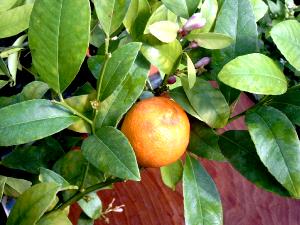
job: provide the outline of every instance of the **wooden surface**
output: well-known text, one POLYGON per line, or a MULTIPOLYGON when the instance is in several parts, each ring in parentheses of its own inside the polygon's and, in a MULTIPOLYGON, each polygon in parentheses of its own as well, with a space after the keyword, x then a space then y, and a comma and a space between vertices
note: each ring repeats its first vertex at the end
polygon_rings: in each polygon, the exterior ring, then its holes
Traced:
MULTIPOLYGON (((259 189, 245 179, 227 163, 219 163, 201 159, 200 161, 205 167, 213 178, 217 186, 221 196, 224 213, 224 225, 300 225, 300 201, 284 198, 278 196, 259 189)), ((160 176, 159 169, 147 169, 142 172, 142 182, 134 182, 118 183, 113 190, 107 190, 99 192, 105 208, 115 197, 116 200, 115 205, 125 204, 125 209, 123 213, 113 213, 109 215, 111 225, 184 225, 183 212, 182 186, 178 185, 175 193, 163 185, 160 176)), ((236 113, 239 113, 252 105, 251 101, 245 96, 242 96, 241 101, 236 108, 236 113)), ((225 130, 232 129, 246 129, 242 117, 233 123, 227 126, 225 130)), ((79 207, 74 205, 70 217, 75 225, 79 214, 79 207)), ((104 221, 97 221, 95 225, 104 225, 104 221)))

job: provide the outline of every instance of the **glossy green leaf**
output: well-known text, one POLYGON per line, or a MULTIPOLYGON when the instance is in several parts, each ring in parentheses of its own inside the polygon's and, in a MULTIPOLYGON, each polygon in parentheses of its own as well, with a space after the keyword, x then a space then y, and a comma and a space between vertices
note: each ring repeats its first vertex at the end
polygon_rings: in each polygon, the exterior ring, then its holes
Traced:
POLYGON ((150 33, 149 30, 149 26, 155 23, 160 21, 164 21, 177 22, 177 17, 174 13, 169 10, 163 5, 161 5, 154 11, 147 22, 146 27, 144 33, 146 34, 150 33))
POLYGON ((285 94, 276 96, 272 96, 269 105, 274 107, 285 113, 291 122, 299 126, 300 126, 300 90, 298 89, 291 89, 293 90, 288 90, 285 94))
POLYGON ((87 62, 89 63, 88 64, 89 69, 95 78, 98 79, 100 75, 100 70, 101 72, 102 65, 105 59, 105 56, 101 55, 97 55, 90 57, 87 62))
POLYGON ((90 6, 88 0, 79 0, 75 1, 71 0, 61 0, 50 2, 47 0, 40 0, 35 2, 30 21, 29 34, 29 44, 33 60, 33 64, 41 79, 57 92, 62 92, 66 89, 76 76, 85 57, 89 42, 90 30, 90 6))
POLYGON ((8 81, 2 80, 0 80, 0 89, 7 85, 8 83, 8 81))
POLYGON ((10 77, 10 74, 6 64, 2 58, 0 58, 0 70, 2 74, 3 72, 3 75, 7 75, 5 76, 10 77))
POLYGON ((29 25, 29 21, 33 5, 31 4, 26 4, 0 13, 0 17, 3 18, 0 21, 0 38, 4 38, 8 37, 13 36, 27 29, 29 25))
POLYGON ((59 184, 61 186, 61 190, 74 189, 78 189, 78 187, 77 186, 73 186, 68 183, 63 177, 51 170, 44 168, 41 167, 40 169, 39 180, 40 182, 47 183, 51 183, 51 182, 59 184))
POLYGON ((101 88, 100 99, 101 101, 105 99, 113 93, 114 91, 124 80, 135 60, 141 47, 141 43, 137 42, 132 42, 130 43, 125 45, 119 48, 115 51, 113 53, 107 64, 105 71, 104 70, 103 80, 101 84, 101 88))
POLYGON ((177 160, 177 161, 173 163, 166 166, 161 167, 160 169, 162 180, 164 183, 164 184, 170 188, 174 191, 175 191, 176 185, 181 181, 183 173, 183 165, 181 160, 177 160))
POLYGON ((163 4, 171 11, 177 15, 179 16, 187 19, 188 18, 196 11, 198 6, 201 1, 202 0, 162 0, 163 4))
POLYGON ((4 189, 7 178, 7 177, 0 175, 0 198, 1 200, 4 192, 4 189))
POLYGON ((268 5, 262 0, 250 0, 250 2, 253 8, 253 10, 255 17, 256 21, 258 21, 267 13, 268 9, 268 5))
POLYGON ((71 221, 68 218, 65 212, 60 210, 59 211, 55 211, 42 217, 36 224, 39 225, 72 225, 71 221))
POLYGON ((78 220, 78 224, 76 225, 94 225, 94 220, 90 218, 86 215, 84 214, 86 213, 82 213, 81 212, 80 217, 78 220))
POLYGON ((173 99, 188 113, 192 116, 198 119, 198 120, 202 120, 193 107, 189 101, 189 100, 186 95, 182 86, 175 88, 170 91, 169 93, 172 98, 173 99))
POLYGON ((285 93, 287 89, 287 83, 286 79, 284 75, 280 69, 275 63, 272 59, 264 55, 258 53, 250 54, 238 57, 225 65, 218 75, 219 80, 228 85, 232 87, 240 90, 258 94, 273 95, 277 95, 285 93))
POLYGON ((149 63, 141 56, 139 56, 131 68, 125 79, 119 87, 107 98, 102 102, 101 101, 101 106, 97 114, 95 121, 95 127, 99 128, 102 126, 115 126, 118 124, 122 117, 130 108, 136 101, 142 92, 144 88, 149 71, 150 67, 149 63))
POLYGON ((179 30, 179 25, 176 23, 168 21, 161 21, 151 24, 148 28, 150 33, 154 36, 159 40, 163 42, 168 43, 172 42, 176 39, 178 30, 179 30))
POLYGON ((38 174, 39 172, 39 168, 42 167, 46 168, 50 168, 53 162, 57 160, 64 153, 62 150, 58 149, 51 148, 44 146, 29 146, 27 147, 20 147, 16 149, 4 157, 1 162, 5 166, 9 168, 17 169, 29 172, 29 173, 38 174))
MULTIPOLYGON (((8 64, 8 68, 10 72, 12 80, 12 85, 15 85, 16 83, 16 76, 19 63, 19 52, 15 52, 9 55, 7 60, 8 64)), ((22 46, 23 43, 27 37, 27 35, 23 35, 17 39, 13 44, 12 46, 22 46)))
POLYGON ((85 158, 93 165, 100 170, 107 174, 119 177, 125 179, 136 180, 140 180, 140 176, 134 152, 126 137, 118 130, 112 127, 104 127, 97 129, 95 134, 84 140, 82 147, 82 152, 85 158))
POLYGON ((33 186, 25 192, 19 197, 10 214, 8 218, 7 225, 24 225, 35 224, 42 216, 46 211, 53 201, 55 200, 56 194, 59 191, 60 187, 57 183, 41 183, 33 186))
POLYGON ((151 13, 151 9, 149 4, 147 0, 131 0, 130 5, 124 20, 124 25, 129 32, 131 36, 134 40, 141 36, 143 33, 147 23, 149 16, 150 18, 151 13))
POLYGON ((212 179, 209 175, 196 159, 195 159, 187 155, 186 162, 184 167, 183 180, 184 209, 185 225, 219 225, 223 224, 222 204, 216 187, 212 179))
POLYGON ((300 70, 300 54, 299 50, 300 46, 300 23, 296 20, 288 20, 277 24, 272 28, 271 32, 271 36, 273 40, 277 47, 284 56, 292 66, 294 66, 299 72, 300 70))
POLYGON ((0 53, 0 57, 2 58, 6 58, 10 55, 16 52, 18 52, 23 49, 23 48, 19 46, 15 47, 11 47, 13 46, 6 48, 1 51, 0 53))
POLYGON ((221 152, 221 151, 218 144, 219 137, 214 130, 201 122, 197 121, 193 121, 191 124, 190 142, 189 143, 188 150, 201 157, 209 159, 209 160, 224 161, 226 160, 221 152))
POLYGON ((196 32, 201 32, 205 33, 210 31, 213 26, 217 15, 218 9, 218 4, 217 0, 204 0, 204 1, 201 7, 201 11, 202 17, 206 19, 206 22, 204 27, 200 29, 195 29, 197 30, 192 31, 192 33, 196 32))
POLYGON ((23 179, 19 179, 12 177, 7 177, 4 190, 4 194, 8 196, 15 197, 13 198, 18 198, 21 194, 31 187, 32 183, 29 181, 23 179))
POLYGON ((219 90, 213 88, 209 82, 199 78, 197 78, 194 86, 189 90, 188 85, 186 78, 182 78, 181 80, 186 94, 192 106, 195 110, 201 119, 203 121, 213 128, 221 128, 226 125, 230 114, 230 110, 226 100, 219 90))
POLYGON ((225 48, 232 44, 233 43, 233 39, 228 35, 220 33, 190 33, 187 37, 188 40, 197 42, 197 44, 201 47, 208 49, 220 49, 225 48))
POLYGON ((229 105, 230 105, 236 101, 239 97, 241 93, 241 91, 231 87, 221 82, 219 82, 219 88, 223 95, 227 101, 229 105))
POLYGON ((141 51, 150 63, 157 67, 158 69, 167 74, 170 74, 175 71, 179 63, 181 56, 182 52, 182 48, 180 42, 176 40, 170 43, 163 43, 156 39, 156 38, 149 36, 145 36, 143 45, 141 49, 141 51))
POLYGON ((92 192, 83 197, 82 199, 78 201, 79 206, 80 206, 86 215, 93 219, 97 219, 101 216, 102 208, 102 203, 96 192, 92 192))
POLYGON ((191 59, 187 53, 185 53, 186 58, 187 62, 187 72, 188 78, 189 88, 192 88, 194 85, 196 81, 196 70, 194 66, 194 64, 191 59))
POLYGON ((228 35, 234 39, 233 44, 228 47, 224 49, 213 52, 213 57, 212 64, 214 69, 217 74, 226 63, 238 56, 256 52, 258 51, 257 44, 258 41, 257 38, 258 35, 256 22, 252 7, 249 0, 224 0, 217 17, 216 23, 215 27, 214 32, 218 33, 222 33, 228 35))
POLYGON ((281 185, 270 173, 261 161, 259 157, 256 152, 255 147, 248 132, 249 131, 228 131, 220 136, 219 143, 222 152, 229 161, 233 167, 241 173, 245 177, 250 181, 259 187, 271 192, 273 192, 285 196, 289 196, 288 192, 284 189, 281 185))
MULTIPOLYGON (((78 151, 70 151, 56 162, 53 168, 54 171, 59 174, 71 184, 74 185, 80 186, 83 178, 85 169, 87 165, 87 160, 83 157, 82 152, 77 150, 78 151)), ((88 173, 83 186, 85 188, 100 182, 103 181, 103 174, 97 169, 91 165, 89 165, 89 168, 88 173)))
POLYGON ((107 35, 108 36, 118 29, 122 23, 124 19, 128 9, 130 2, 130 0, 116 0, 106 1, 98 0, 94 0, 94 6, 102 28, 107 35))
POLYGON ((49 87, 46 83, 39 81, 33 81, 24 86, 23 90, 18 94, 13 96, 8 97, 2 96, 0 98, 0 107, 3 107, 17 103, 29 100, 38 99, 42 98, 49 89, 49 87))
POLYGON ((51 101, 45 100, 32 100, 19 103, 5 107, 0 109, 0 116, 1 114, 0 123, 0 146, 5 146, 21 144, 40 139, 51 135, 60 131, 64 129, 73 123, 77 121, 78 118, 65 111, 61 108, 54 105, 51 101))
POLYGON ((4 11, 8 11, 7 10, 12 8, 18 0, 2 0, 0 3, 0 13, 4 11))
POLYGON ((249 111, 246 115, 246 123, 258 154, 261 160, 271 173, 289 192, 293 196, 300 199, 300 179, 299 175, 300 171, 300 146, 297 134, 293 125, 283 113, 272 107, 263 106, 254 111, 249 111))

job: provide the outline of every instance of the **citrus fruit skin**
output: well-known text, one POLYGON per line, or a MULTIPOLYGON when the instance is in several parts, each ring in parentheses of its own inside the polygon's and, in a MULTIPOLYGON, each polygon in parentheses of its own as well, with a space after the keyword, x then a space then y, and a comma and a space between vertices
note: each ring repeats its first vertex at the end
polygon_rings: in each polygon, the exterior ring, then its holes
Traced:
POLYGON ((146 167, 159 167, 167 165, 179 159, 184 153, 189 142, 190 130, 190 126, 188 118, 183 109, 174 101, 165 97, 150 97, 152 98, 145 99, 135 104, 127 114, 122 125, 121 130, 129 140, 135 152, 139 165, 146 167))

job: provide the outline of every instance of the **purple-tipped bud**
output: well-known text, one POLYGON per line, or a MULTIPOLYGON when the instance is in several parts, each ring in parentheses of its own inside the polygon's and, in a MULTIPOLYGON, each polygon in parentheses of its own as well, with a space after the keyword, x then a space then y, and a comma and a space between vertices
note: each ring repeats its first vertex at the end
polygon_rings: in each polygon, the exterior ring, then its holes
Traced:
POLYGON ((202 18, 201 13, 196 13, 192 15, 187 21, 184 25, 183 28, 184 31, 190 31, 204 27, 204 26, 206 23, 206 19, 204 18, 202 18))
POLYGON ((169 77, 167 81, 168 84, 174 84, 176 81, 176 76, 173 75, 169 77))
POLYGON ((207 65, 211 62, 211 58, 209 57, 205 57, 201 58, 195 65, 195 69, 196 68, 199 69, 197 68, 202 68, 207 65))
POLYGON ((199 46, 197 42, 193 41, 191 42, 190 42, 188 47, 191 49, 198 48, 199 46))

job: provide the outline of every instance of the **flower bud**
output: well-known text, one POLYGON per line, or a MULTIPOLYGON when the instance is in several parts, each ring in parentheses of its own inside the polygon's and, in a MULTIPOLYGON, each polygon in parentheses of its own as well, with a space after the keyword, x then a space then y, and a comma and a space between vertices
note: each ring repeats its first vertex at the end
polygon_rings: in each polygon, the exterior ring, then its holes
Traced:
POLYGON ((205 57, 201 58, 195 65, 195 69, 196 68, 199 69, 197 68, 202 68, 210 63, 211 61, 210 57, 205 57))
POLYGON ((191 42, 190 42, 188 47, 191 49, 198 48, 199 46, 197 42, 193 41, 191 42))
POLYGON ((206 19, 201 17, 201 13, 196 13, 192 15, 187 21, 184 25, 183 28, 184 31, 190 31, 201 28, 206 24, 206 19))
POLYGON ((169 77, 167 81, 168 84, 174 84, 176 81, 176 76, 173 75, 169 77))

